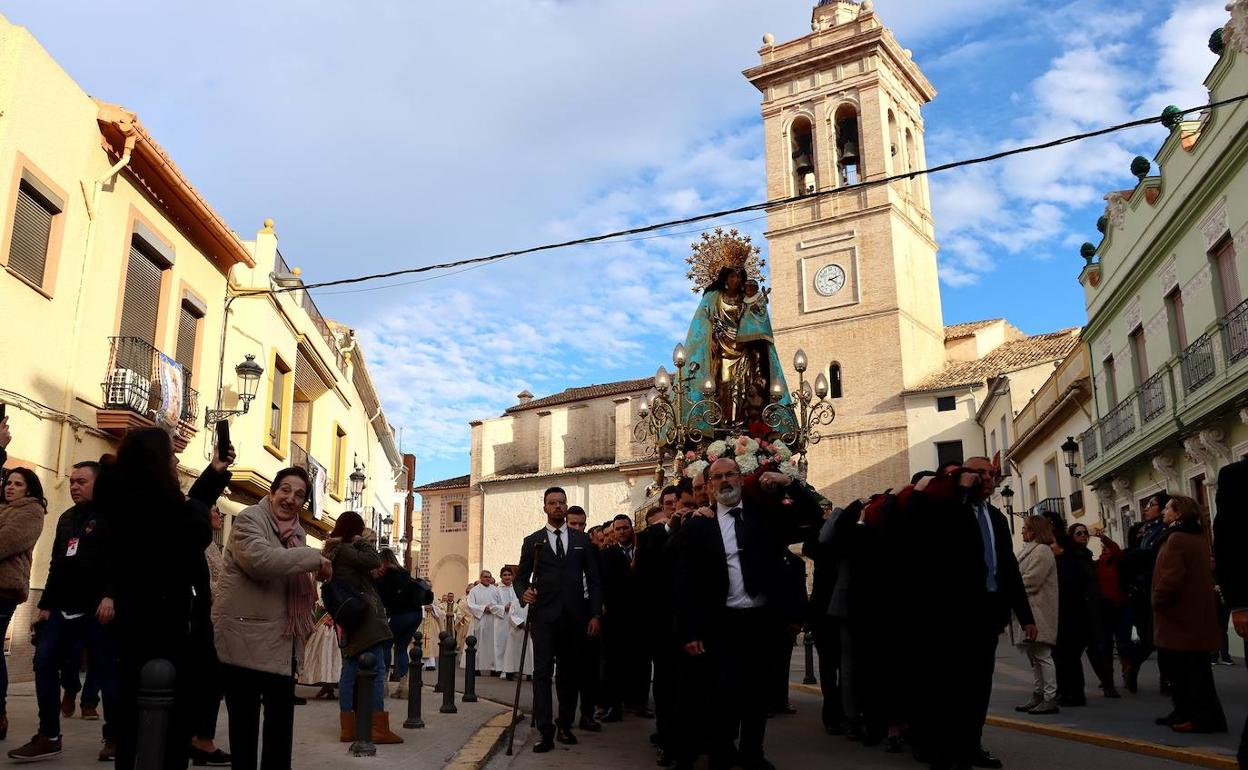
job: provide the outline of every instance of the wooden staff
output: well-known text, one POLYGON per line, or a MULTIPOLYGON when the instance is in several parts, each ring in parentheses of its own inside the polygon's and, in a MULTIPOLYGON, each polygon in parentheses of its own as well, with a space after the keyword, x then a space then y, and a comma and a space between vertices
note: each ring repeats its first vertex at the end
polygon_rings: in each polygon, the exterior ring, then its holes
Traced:
MULTIPOLYGON (((530 635, 530 626, 531 622, 526 616, 518 671, 516 675, 516 688, 513 704, 512 717, 510 722, 506 752, 507 757, 513 755, 513 748, 515 731, 519 710, 519 705, 524 677, 523 671, 530 635)), ((540 537, 534 544, 534 562, 530 586, 535 589, 537 581, 542 541, 540 537)))

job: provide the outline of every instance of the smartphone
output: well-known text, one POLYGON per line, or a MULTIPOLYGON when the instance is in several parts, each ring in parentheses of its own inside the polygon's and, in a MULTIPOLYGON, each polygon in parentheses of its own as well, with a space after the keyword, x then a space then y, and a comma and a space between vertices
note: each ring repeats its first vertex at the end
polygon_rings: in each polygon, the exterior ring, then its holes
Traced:
POLYGON ((0 402, 0 422, 3 422, 6 416, 6 410, 7 404, 3 402, 0 402))
POLYGON ((224 460, 228 455, 230 444, 229 425, 228 420, 219 420, 216 424, 217 450, 217 457, 224 460))

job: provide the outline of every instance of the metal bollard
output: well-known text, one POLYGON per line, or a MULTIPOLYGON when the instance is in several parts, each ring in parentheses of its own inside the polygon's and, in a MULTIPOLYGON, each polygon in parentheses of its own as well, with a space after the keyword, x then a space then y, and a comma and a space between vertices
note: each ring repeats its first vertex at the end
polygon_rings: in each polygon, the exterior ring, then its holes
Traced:
POLYGON ((411 650, 410 660, 415 662, 409 668, 408 715, 403 724, 404 729, 416 729, 425 727, 421 712, 421 700, 423 685, 423 661, 422 636, 418 632, 414 638, 411 650))
POLYGON ((818 683, 814 673, 814 636, 812 630, 807 629, 804 634, 805 662, 805 674, 803 680, 803 684, 812 685, 818 683))
POLYGON ((466 638, 465 661, 466 665, 464 684, 464 693, 461 700, 469 703, 478 701, 475 692, 477 641, 476 637, 471 635, 466 638))
POLYGON ((369 652, 358 655, 354 697, 356 722, 355 729, 356 739, 350 747, 350 752, 353 757, 375 756, 377 752, 372 739, 372 727, 374 703, 374 683, 377 675, 376 666, 376 656, 369 652))
POLYGON ((443 702, 439 713, 457 713, 457 708, 455 704, 455 671, 457 654, 456 649, 456 641, 453 635, 442 639, 441 644, 441 653, 439 659, 439 680, 442 686, 443 702))
POLYGON ((152 659, 142 667, 139 679, 140 688, 138 696, 138 739, 136 747, 135 770, 160 770, 165 767, 166 740, 174 701, 175 668, 167 659, 152 659))
POLYGON ((443 693, 443 679, 442 675, 443 667, 441 658, 442 642, 452 633, 449 631, 441 631, 439 635, 438 643, 435 647, 437 660, 437 671, 433 691, 435 693, 443 693))

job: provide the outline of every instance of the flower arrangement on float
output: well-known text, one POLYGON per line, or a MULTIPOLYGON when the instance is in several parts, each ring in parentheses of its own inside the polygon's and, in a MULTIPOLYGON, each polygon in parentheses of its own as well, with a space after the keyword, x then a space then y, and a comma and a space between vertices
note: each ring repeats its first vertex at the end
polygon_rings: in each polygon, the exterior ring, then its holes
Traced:
POLYGON ((792 460, 792 451, 784 442, 778 439, 771 441, 746 434, 741 434, 712 442, 700 451, 689 450, 685 453, 683 474, 691 479, 702 473, 709 464, 724 457, 735 459, 742 475, 749 476, 768 471, 780 472, 793 479, 803 481, 798 466, 792 460))

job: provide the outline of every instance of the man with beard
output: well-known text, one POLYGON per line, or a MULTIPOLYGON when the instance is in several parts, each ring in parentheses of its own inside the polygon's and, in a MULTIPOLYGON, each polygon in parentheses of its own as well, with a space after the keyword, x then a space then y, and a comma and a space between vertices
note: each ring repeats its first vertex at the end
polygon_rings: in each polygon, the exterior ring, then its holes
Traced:
POLYGON ((563 489, 553 486, 543 494, 543 507, 547 520, 546 526, 525 538, 514 589, 524 605, 530 605, 529 620, 534 647, 533 709, 540 740, 534 747, 536 754, 553 750, 556 733, 560 742, 571 745, 578 742, 571 730, 578 698, 581 645, 582 634, 595 638, 601 631, 602 603, 598 567, 589 538, 582 532, 568 528, 566 522, 567 498, 563 489), (561 668, 558 681, 559 715, 557 723, 553 717, 552 681, 556 664, 561 668))
MULTIPOLYGON (((769 770, 774 767, 764 756, 768 667, 758 665, 755 656, 759 649, 772 649, 782 626, 778 610, 785 584, 785 554, 788 544, 802 540, 804 527, 819 522, 819 507, 807 490, 782 474, 765 471, 756 479, 757 493, 743 500, 743 478, 735 460, 721 457, 707 468, 707 491, 714 494, 714 517, 694 515, 682 524, 681 546, 677 557, 675 583, 676 631, 687 656, 709 658, 715 711, 710 734, 711 769, 742 765, 748 770, 769 770)), ((694 757, 686 746, 680 758, 680 766, 691 766, 694 757)))

